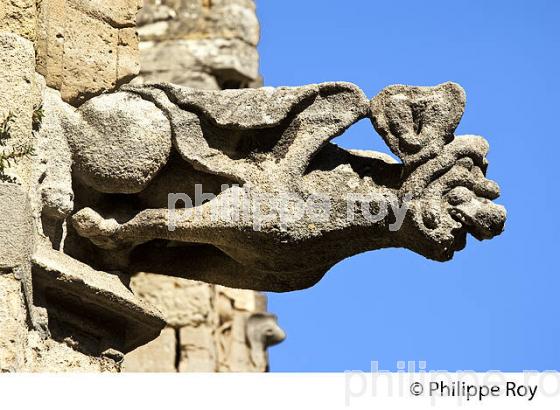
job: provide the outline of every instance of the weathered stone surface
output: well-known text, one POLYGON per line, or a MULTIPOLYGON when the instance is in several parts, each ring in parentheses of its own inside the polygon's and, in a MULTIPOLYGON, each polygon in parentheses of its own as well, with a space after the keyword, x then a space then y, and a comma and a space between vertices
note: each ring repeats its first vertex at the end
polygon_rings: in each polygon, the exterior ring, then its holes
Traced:
POLYGON ((135 76, 138 72, 138 45, 135 29, 135 17, 140 5, 137 0, 97 1, 67 0, 44 0, 39 3, 37 47, 37 71, 46 78, 48 86, 61 91, 63 99, 77 106, 90 97, 112 89, 135 76))
POLYGON ((259 40, 259 24, 255 12, 255 4, 251 1, 240 2, 232 1, 220 1, 209 4, 203 0, 167 1, 163 4, 158 4, 152 0, 148 0, 144 8, 140 13, 138 22, 141 27, 141 34, 144 40, 205 39, 221 38, 226 39, 238 39, 255 47, 259 40), (159 23, 160 28, 155 30, 151 26, 159 23))
POLYGON ((0 270, 13 268, 25 264, 29 259, 31 253, 33 241, 30 239, 33 232, 31 214, 29 206, 29 198, 20 185, 0 183, 0 270))
POLYGON ((63 73, 63 64, 65 43, 66 15, 66 0, 44 0, 39 4, 38 33, 36 42, 37 56, 37 72, 43 75, 48 86, 58 90, 62 88, 64 78, 63 73))
MULTIPOLYGON (((225 84, 227 88, 247 88, 242 84, 247 84, 251 81, 255 81, 258 77, 258 54, 255 48, 237 40, 222 39, 214 40, 184 40, 168 41, 160 43, 144 43, 140 51, 142 66, 141 80, 145 82, 168 81, 175 84, 190 85, 185 79, 184 67, 192 67, 191 71, 205 73, 213 78, 219 87, 200 84, 205 89, 212 89, 221 88, 225 84), (237 82, 240 86, 227 86, 227 82, 233 84, 237 82), (170 55, 176 56, 173 58, 166 57, 170 55)), ((198 86, 194 88, 202 88, 198 86)))
POLYGON ((86 98, 106 90, 112 89, 116 86, 118 30, 109 26, 106 22, 96 19, 73 8, 66 6, 65 17, 64 52, 62 62, 62 76, 63 80, 60 91, 64 100, 76 103, 82 102, 86 98))
POLYGON ((27 323, 27 309, 24 303, 24 296, 21 281, 12 274, 0 274, 0 372, 105 372, 119 372, 120 366, 112 359, 87 356, 75 350, 63 343, 41 337, 37 332, 28 330, 27 323))
POLYGON ((86 184, 101 192, 114 193, 134 193, 142 191, 167 162, 171 148, 171 132, 169 121, 154 104, 130 93, 118 93, 100 96, 89 101, 81 106, 76 117, 70 117, 64 125, 72 151, 77 176, 86 184))
MULTIPOLYGON (((0 95, 0 124, 4 123, 9 118, 10 137, 7 143, 8 147, 0 148, 2 152, 7 155, 14 151, 19 151, 24 147, 29 146, 32 141, 32 120, 34 105, 37 99, 37 88, 35 80, 35 66, 33 44, 29 41, 15 34, 9 33, 0 33, 0 40, 0 83, 0 87, 3 91, 0 95)), ((30 160, 26 158, 20 158, 17 162, 13 161, 6 165, 3 175, 23 183, 27 183, 29 178, 27 170, 30 160)))
POLYGON ((20 280, 16 279, 13 274, 0 274, 0 372, 13 371, 23 368, 24 362, 24 356, 27 334, 27 313, 26 308, 23 302, 24 298, 20 280))
MULTIPOLYGON (((56 250, 40 247, 33 254, 34 271, 33 275, 35 303, 49 311, 49 327, 53 325, 52 320, 57 322, 57 332, 86 333, 97 341, 95 346, 83 346, 90 354, 99 355, 108 349, 126 353, 154 339, 166 324, 160 313, 150 305, 138 298, 123 284, 118 276, 98 271, 56 250)), ((82 343, 75 339, 76 344, 82 343)))
POLYGON ((216 365, 216 355, 213 332, 213 328, 204 325, 195 327, 191 326, 187 326, 180 329, 181 351, 179 370, 181 372, 214 372, 217 370, 216 365))
POLYGON ((385 88, 371 103, 372 119, 377 130, 382 136, 393 153, 403 160, 404 167, 412 167, 433 157, 442 151, 444 145, 452 141, 454 137, 453 133, 458 125, 463 114, 466 101, 466 97, 463 89, 455 84, 451 83, 446 83, 436 87, 422 87, 392 86, 385 88))
POLYGON ((11 0, 0 2, 0 23, 1 31, 14 33, 29 40, 34 41, 36 36, 37 13, 36 0, 11 0))
POLYGON ((117 62, 117 83, 120 84, 126 83, 134 78, 139 73, 140 65, 139 61, 140 57, 139 50, 139 42, 137 33, 135 28, 125 28, 118 31, 117 62))
POLYGON ((201 0, 167 1, 163 3, 146 0, 144 9, 138 15, 142 67, 141 74, 135 81, 139 83, 143 82, 166 81, 177 84, 206 89, 235 88, 245 88, 259 80, 258 67, 259 58, 256 48, 259 38, 259 26, 253 1, 217 1, 208 2, 201 0))
POLYGON ((49 88, 45 88, 42 98, 42 107, 44 114, 41 127, 38 133, 37 144, 37 157, 34 163, 34 176, 36 181, 41 181, 36 188, 40 198, 38 202, 41 208, 36 211, 43 216, 59 221, 63 220, 70 214, 74 207, 74 196, 72 186, 72 157, 67 139, 64 136, 62 118, 71 117, 75 114, 71 106, 63 103, 59 92, 49 88))
POLYGON ((162 312, 168 324, 173 327, 178 328, 186 326, 198 327, 212 321, 212 314, 213 308, 212 304, 213 292, 212 288, 205 283, 170 277, 145 273, 139 273, 132 278, 131 283, 131 287, 136 295, 154 305, 157 305, 162 312))
POLYGON ((257 79, 259 75, 258 70, 258 53, 254 47, 238 40, 224 39, 204 40, 179 40, 153 44, 147 43, 141 49, 141 60, 147 62, 142 67, 141 79, 145 82, 161 81, 168 80, 176 84, 187 84, 180 81, 184 74, 180 70, 180 65, 184 66, 193 61, 194 71, 206 73, 214 77, 217 83, 225 88, 246 88, 246 84, 257 79), (163 55, 176 55, 178 60, 166 58, 162 60, 156 59, 163 55), (232 85, 236 82, 239 86, 232 85), (161 77, 162 73, 166 77, 161 77), (232 86, 228 86, 229 82, 232 86))
POLYGON ((106 372, 115 373, 120 371, 120 364, 110 358, 104 357, 97 357, 86 355, 77 351, 65 343, 58 342, 51 339, 44 339, 36 332, 29 332, 28 341, 25 353, 26 365, 17 371, 28 372, 93 372, 97 373, 102 372, 106 372))
MULTIPOLYGON (((233 287, 278 291, 301 289, 315 284, 333 264, 344 258, 363 251, 388 247, 405 247, 434 260, 445 261, 464 246, 467 232, 480 239, 488 239, 502 232, 505 220, 505 208, 490 202, 499 196, 499 186, 485 178, 487 143, 482 137, 465 136, 456 138, 453 134, 464 105, 463 91, 458 85, 450 83, 428 88, 407 87, 398 92, 397 105, 382 103, 393 88, 383 91, 371 104, 360 89, 349 83, 326 83, 302 87, 275 89, 204 91, 163 84, 125 88, 126 92, 136 93, 156 104, 171 121, 174 149, 196 170, 240 184, 223 191, 206 203, 188 203, 186 208, 175 210, 171 217, 168 209, 148 209, 131 212, 122 224, 86 206, 72 217, 76 232, 104 249, 133 249, 130 260, 135 269, 207 281, 233 287), (328 142, 356 122, 369 115, 382 134, 384 118, 399 118, 399 125, 409 132, 418 124, 425 124, 426 136, 418 137, 421 142, 419 159, 404 161, 408 156, 397 141, 395 151, 405 163, 384 162, 382 155, 349 153, 328 142), (266 199, 264 211, 254 207, 254 198, 264 194, 269 195, 296 193, 302 202, 319 193, 328 199, 327 218, 313 219, 306 212, 293 218, 299 207, 278 208, 276 200, 266 199), (152 240, 179 242, 189 246, 166 246, 152 240), (419 107, 406 117, 404 107, 419 107), (382 209, 386 213, 381 219, 376 216, 382 209)), ((105 171, 108 179, 102 184, 110 184, 115 171, 105 171)), ((118 121, 119 115, 108 115, 104 121, 118 121)), ((399 138, 403 132, 389 128, 399 138)), ((110 97, 117 100, 123 97, 118 93, 110 97)), ((104 163, 111 164, 114 159, 111 155, 104 163)), ((133 169, 141 162, 127 164, 133 169)))
MULTIPOLYGON (((0 36, 0 65, 3 69, 0 73, 0 115, 3 135, 0 150, 2 165, 0 173, 0 368, 7 371, 20 369, 24 364, 24 352, 27 335, 28 311, 31 282, 29 261, 34 244, 32 212, 28 193, 29 173, 26 168, 29 159, 21 157, 13 157, 8 161, 9 156, 32 144, 32 127, 33 105, 36 99, 33 46, 31 42, 17 35, 3 32, 0 36)), ((29 317, 29 322, 33 322, 33 317, 29 317)))
POLYGON ((176 372, 176 355, 177 345, 176 330, 170 327, 166 327, 157 338, 145 345, 138 348, 127 355, 124 360, 122 370, 125 372, 176 372))
POLYGON ((67 0, 67 6, 79 10, 85 14, 89 15, 98 20, 104 21, 114 28, 135 27, 137 11, 142 7, 142 0, 113 0, 109 2, 102 0, 67 0))
POLYGON ((259 297, 256 293, 246 289, 229 288, 227 287, 216 285, 216 293, 223 296, 228 299, 233 309, 247 312, 264 311, 264 306, 260 306, 259 301, 258 302, 259 297))

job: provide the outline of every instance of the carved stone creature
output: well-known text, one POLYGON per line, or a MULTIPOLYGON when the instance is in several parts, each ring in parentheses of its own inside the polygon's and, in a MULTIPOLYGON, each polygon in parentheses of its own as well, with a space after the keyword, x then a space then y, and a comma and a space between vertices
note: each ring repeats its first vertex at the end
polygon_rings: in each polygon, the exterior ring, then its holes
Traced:
POLYGON ((75 111, 65 110, 62 126, 72 152, 74 180, 87 191, 87 195, 76 194, 77 212, 72 217, 74 231, 108 253, 118 254, 129 270, 176 275, 232 287, 277 291, 288 291, 313 286, 336 262, 362 251, 391 247, 403 247, 438 261, 446 261, 465 246, 467 232, 479 239, 488 239, 502 232, 506 215, 504 208, 491 202, 500 195, 498 185, 486 178, 488 144, 482 137, 453 135, 466 106, 464 91, 457 84, 447 83, 432 87, 389 86, 370 102, 357 86, 347 83, 328 83, 299 87, 205 91, 165 84, 124 87, 118 92, 93 98, 75 111), (329 142, 359 120, 368 117, 401 163, 382 153, 345 150, 329 142), (320 194, 329 201, 323 219, 297 208, 302 202, 283 202, 284 208, 275 207, 277 197, 287 193, 310 203, 320 194), (200 190, 204 192, 216 195, 203 203, 188 203, 171 213, 168 209, 169 193, 186 193, 193 199, 200 190), (261 198, 256 210, 253 198, 261 198))
POLYGON ((266 356, 268 347, 278 344, 285 340, 286 336, 285 332, 278 325, 276 316, 268 313, 254 313, 247 319, 246 332, 249 343, 251 354, 251 361, 257 371, 261 372, 266 371, 268 361, 266 356))
POLYGON ((286 334, 278 325, 276 316, 268 313, 258 312, 259 313, 236 312, 224 323, 220 327, 217 332, 219 365, 220 371, 231 371, 235 372, 251 370, 257 372, 263 372, 268 371, 267 348, 280 343, 286 338, 286 334))

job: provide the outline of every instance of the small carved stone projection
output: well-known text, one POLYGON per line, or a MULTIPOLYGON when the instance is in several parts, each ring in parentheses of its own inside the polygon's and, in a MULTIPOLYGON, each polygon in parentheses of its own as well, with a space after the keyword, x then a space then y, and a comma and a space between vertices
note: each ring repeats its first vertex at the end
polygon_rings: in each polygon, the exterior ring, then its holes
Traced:
POLYGON ((196 88, 213 90, 237 88, 243 88, 256 83, 260 83, 259 68, 259 58, 257 47, 260 35, 254 0, 174 0, 168 1, 144 0, 144 7, 138 15, 138 32, 141 40, 140 55, 141 65, 140 74, 133 82, 167 82, 196 88))
POLYGON ((275 315, 263 312, 256 312, 259 308, 250 304, 239 302, 251 300, 249 292, 239 289, 233 289, 217 286, 216 308, 218 315, 218 326, 216 331, 218 371, 237 372, 245 371, 264 372, 268 370, 268 359, 267 348, 283 341, 286 336, 284 332, 279 326, 275 315))
POLYGON ((251 357, 251 364, 255 367, 256 371, 265 371, 268 365, 267 354, 267 348, 282 342, 286 336, 283 330, 278 326, 276 316, 271 314, 261 313, 255 313, 248 317, 246 324, 246 332, 250 347, 251 357))

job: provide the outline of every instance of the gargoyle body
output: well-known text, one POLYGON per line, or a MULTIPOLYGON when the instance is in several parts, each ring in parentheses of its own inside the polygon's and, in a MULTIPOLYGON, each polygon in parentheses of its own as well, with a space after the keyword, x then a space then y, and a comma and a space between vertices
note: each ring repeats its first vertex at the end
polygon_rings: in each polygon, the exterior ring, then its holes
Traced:
POLYGON ((467 232, 479 239, 489 239, 504 230, 505 209, 491 201, 499 196, 499 186, 486 178, 488 144, 482 137, 453 135, 464 110, 465 96, 461 87, 450 82, 434 87, 389 86, 370 102, 361 90, 350 83, 327 83, 302 87, 204 91, 163 84, 124 87, 118 92, 93 98, 75 111, 66 110, 62 126, 72 154, 74 180, 87 195, 76 194, 78 208, 71 218, 74 231, 108 253, 124 255, 130 271, 149 271, 255 290, 288 291, 312 286, 337 262, 356 253, 390 247, 403 247, 438 261, 448 260, 465 245, 467 232), (330 142, 357 121, 369 117, 399 162, 384 153, 344 150, 330 142), (209 194, 204 202, 188 201, 201 193, 209 194))

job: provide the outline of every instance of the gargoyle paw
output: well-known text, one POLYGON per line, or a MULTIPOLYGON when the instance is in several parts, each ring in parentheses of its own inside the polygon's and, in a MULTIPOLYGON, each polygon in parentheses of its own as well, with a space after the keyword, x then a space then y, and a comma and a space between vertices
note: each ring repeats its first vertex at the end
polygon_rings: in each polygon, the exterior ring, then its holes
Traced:
POLYGON ((115 249, 118 247, 117 242, 114 238, 121 225, 114 219, 105 219, 97 212, 90 208, 84 208, 72 216, 72 223, 78 234, 83 237, 90 239, 95 245, 105 249, 115 249))

